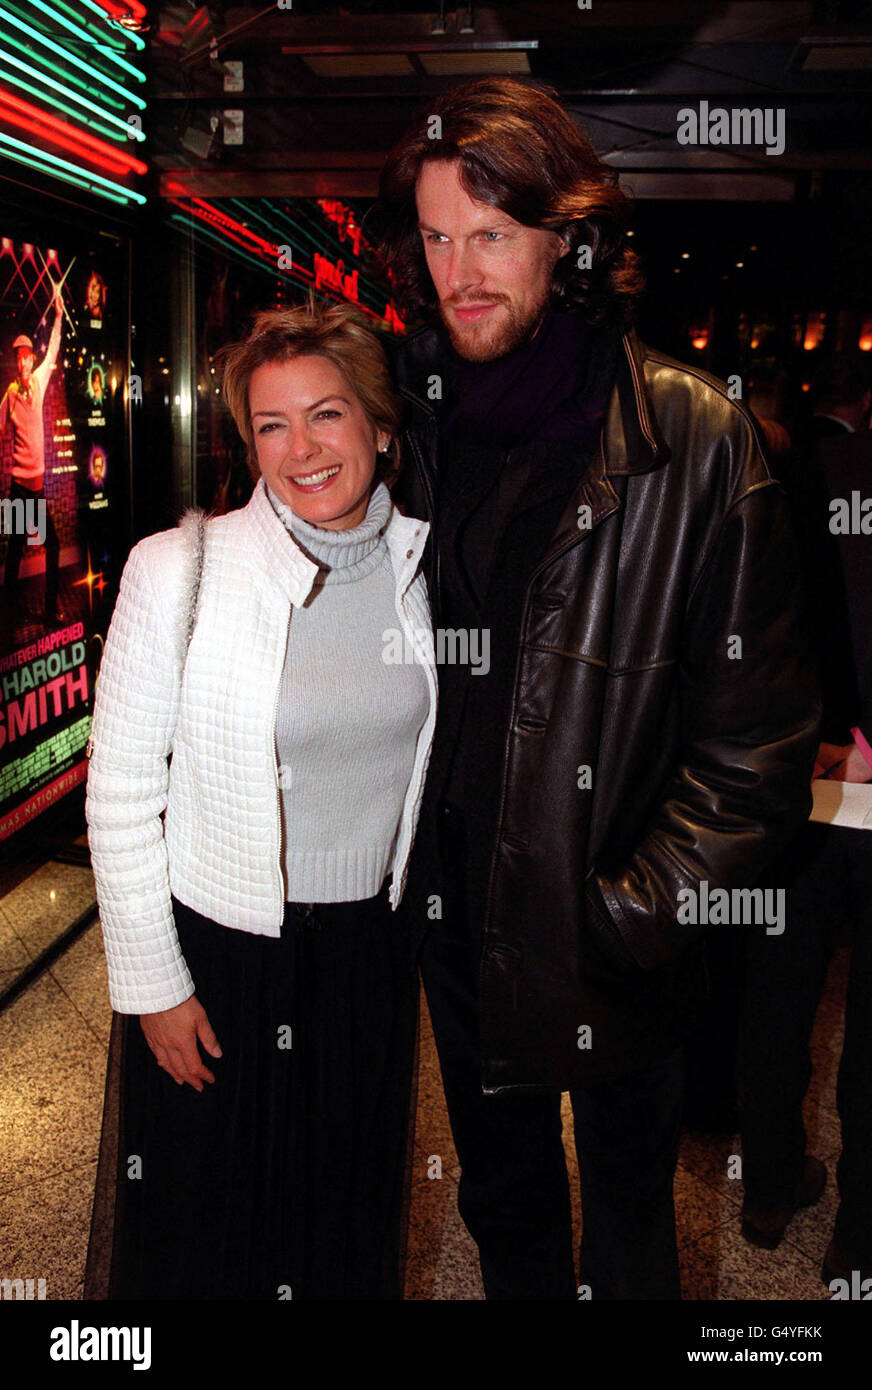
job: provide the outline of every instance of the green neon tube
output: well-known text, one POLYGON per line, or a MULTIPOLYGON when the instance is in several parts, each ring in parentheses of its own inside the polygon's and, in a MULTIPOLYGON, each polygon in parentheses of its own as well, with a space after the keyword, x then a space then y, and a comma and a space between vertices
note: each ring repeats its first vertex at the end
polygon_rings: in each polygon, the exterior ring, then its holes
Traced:
MULTIPOLYGON (((45 91, 15 74, 6 70, 0 65, 0 79, 14 87, 38 98, 46 106, 45 91)), ((88 129, 99 133, 105 137, 119 143, 124 142, 124 137, 99 120, 92 117, 87 122, 88 129)), ((62 112, 82 125, 82 113, 63 101, 56 99, 48 103, 52 109, 62 112)))
MULTIPOLYGON (((69 18, 59 11, 67 8, 59 1, 51 7, 40 0, 24 0, 25 4, 29 3, 32 8, 52 19, 74 34, 77 39, 92 39, 89 27, 83 27, 81 20, 69 18)), ((139 82, 145 82, 145 74, 126 61, 105 40, 105 35, 96 35, 98 41, 93 45, 97 51, 104 54, 124 71, 131 75, 139 82)))
POLYGON ((199 219, 185 216, 180 212, 170 216, 170 222, 176 222, 193 231, 195 238, 215 243, 231 258, 249 263, 253 266, 271 276, 289 278, 286 273, 259 260, 210 228, 199 219))
POLYGON ((93 35, 99 42, 106 43, 113 48, 112 38, 116 37, 121 41, 114 51, 124 53, 124 42, 129 40, 137 51, 142 51, 146 43, 136 34, 119 25, 114 25, 110 15, 91 0, 81 0, 83 7, 91 10, 100 17, 103 23, 95 24, 93 20, 83 18, 72 4, 59 0, 55 0, 56 7, 62 9, 86 32, 93 35))
MULTIPOLYGON (((3 43, 10 45, 18 52, 25 55, 30 62, 23 64, 25 70, 47 82, 53 82, 41 69, 33 68, 32 63, 41 64, 73 86, 98 98, 107 107, 112 107, 119 111, 125 111, 125 103, 117 99, 111 94, 94 89, 75 72, 67 72, 64 68, 53 61, 48 55, 32 49, 7 33, 3 37, 3 43)), ((71 88, 64 89, 71 94, 71 88)))
MULTIPOLYGON (((251 206, 243 199, 233 198, 226 200, 246 216, 258 222, 267 230, 282 240, 288 236, 289 229, 297 239, 305 239, 312 243, 313 249, 323 255, 323 240, 319 240, 302 222, 292 221, 287 214, 280 213, 272 204, 272 200, 264 200, 274 216, 285 219, 286 224, 284 228, 270 222, 260 210, 251 206)), ((361 288, 366 289, 374 296, 379 297, 383 290, 369 277, 364 274, 357 266, 358 274, 358 281, 361 288)))
POLYGON ((136 94, 129 91, 100 70, 55 43, 40 31, 27 24, 5 8, 0 7, 0 17, 16 29, 25 33, 29 38, 34 39, 67 62, 95 77, 103 84, 143 111, 147 103, 136 94))
POLYGON ((0 143, 11 146, 13 149, 22 151, 31 156, 36 155, 49 167, 46 172, 52 172, 55 167, 82 177, 84 174, 92 185, 99 185, 94 191, 102 192, 105 188, 119 194, 125 198, 143 204, 147 201, 145 195, 139 193, 104 177, 86 170, 81 166, 49 153, 0 131, 0 143))
POLYGON ((94 188, 87 179, 76 177, 70 174, 63 174, 35 159, 31 159, 20 153, 9 150, 0 152, 0 158, 5 158, 56 178, 68 184, 88 190, 117 203, 127 206, 128 200, 116 194, 100 189, 94 188))
MULTIPOLYGON (((97 114, 117 128, 112 138, 118 140, 130 138, 130 128, 124 120, 92 102, 77 92, 43 73, 4 50, 0 47, 0 59, 25 72, 83 106, 89 111, 97 114)), ((44 103, 50 105, 60 105, 59 101, 53 103, 43 90, 40 94, 44 103)), ((142 141, 146 138, 143 132, 134 131, 135 140, 142 141)))

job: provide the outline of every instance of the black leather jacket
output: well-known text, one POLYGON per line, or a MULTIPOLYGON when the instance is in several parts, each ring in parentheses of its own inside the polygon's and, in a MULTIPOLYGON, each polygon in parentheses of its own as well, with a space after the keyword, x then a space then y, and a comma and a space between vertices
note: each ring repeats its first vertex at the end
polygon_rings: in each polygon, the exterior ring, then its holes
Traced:
MULTIPOLYGON (((598 451, 526 588, 510 722, 506 730, 501 806, 486 904, 480 1002, 483 1087, 571 1086, 628 1073, 672 1049, 681 1038, 704 981, 704 936, 737 927, 679 924, 680 889, 752 887, 775 854, 807 819, 820 708, 804 620, 797 552, 783 493, 764 460, 754 420, 717 379, 651 349, 625 334, 598 451)), ((394 375, 407 407, 401 505, 432 523, 428 578, 439 622, 438 429, 428 392, 440 369, 437 331, 428 327, 394 346, 394 375)))

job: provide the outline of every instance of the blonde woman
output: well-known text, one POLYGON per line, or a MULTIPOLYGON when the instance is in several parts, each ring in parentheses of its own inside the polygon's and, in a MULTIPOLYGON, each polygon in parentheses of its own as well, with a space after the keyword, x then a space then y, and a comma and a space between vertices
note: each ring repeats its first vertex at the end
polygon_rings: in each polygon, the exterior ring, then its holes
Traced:
POLYGON ((261 312, 248 339, 225 352, 224 392, 258 479, 248 506, 205 523, 200 560, 196 520, 138 543, 129 556, 107 641, 95 703, 86 813, 114 1010, 127 1016, 110 1297, 348 1299, 401 1297, 399 1246, 417 994, 413 963, 397 917, 432 739, 436 698, 428 602, 420 565, 428 527, 397 512, 386 484, 397 471, 399 412, 379 340, 346 306, 261 312), (399 630, 410 660, 383 660, 399 630))

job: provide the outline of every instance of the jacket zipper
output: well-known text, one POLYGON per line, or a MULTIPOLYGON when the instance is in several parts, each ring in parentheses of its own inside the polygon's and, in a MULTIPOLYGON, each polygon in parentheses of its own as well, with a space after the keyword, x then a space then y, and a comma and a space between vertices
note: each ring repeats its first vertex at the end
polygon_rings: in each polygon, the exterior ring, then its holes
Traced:
POLYGON ((281 789, 279 781, 275 741, 275 727, 281 687, 281 678, 285 660, 291 616, 289 611, 285 634, 285 643, 282 651, 276 684, 272 718, 269 731, 270 745, 270 757, 273 768, 276 791, 276 821, 278 836, 278 847, 275 865, 277 872, 279 891, 279 929, 283 918, 282 900, 283 896, 283 887, 281 841, 281 789))
MULTIPOLYGON (((403 629, 404 637, 413 633, 409 616, 406 609, 406 595, 414 580, 414 571, 401 590, 398 582, 395 604, 403 629)), ((412 808, 413 820, 423 797, 423 780, 421 776, 421 770, 424 754, 419 750, 416 756, 411 786, 417 778, 419 785, 412 808)), ((426 664, 424 668, 428 691, 428 711, 425 722, 432 720, 435 706, 435 694, 436 680, 434 672, 426 664)), ((399 882, 395 884, 397 897, 404 889, 407 876, 408 858, 408 849, 404 855, 405 861, 399 882)), ((405 817, 405 800, 401 819, 401 833, 405 817)))

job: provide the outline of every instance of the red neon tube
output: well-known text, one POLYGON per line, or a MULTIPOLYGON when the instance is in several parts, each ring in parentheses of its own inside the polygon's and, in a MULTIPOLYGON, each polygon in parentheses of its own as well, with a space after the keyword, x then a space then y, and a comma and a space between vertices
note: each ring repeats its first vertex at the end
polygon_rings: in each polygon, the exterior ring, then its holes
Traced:
MULTIPOLYGON (((209 204, 193 198, 192 203, 200 206, 194 206, 174 198, 167 199, 187 214, 193 216, 208 225, 238 246, 254 255, 258 255, 267 262, 274 262, 279 248, 265 241, 260 245, 252 245, 247 229, 240 227, 241 236, 230 228, 235 225, 232 219, 224 219, 231 225, 221 226, 223 215, 209 204)), ((262 240, 256 237, 257 243, 262 240)))
POLYGON ((82 158, 107 173, 115 175, 127 173, 127 166, 103 158, 86 149, 76 141, 67 138, 55 132, 47 131, 44 126, 21 115, 7 110, 0 103, 0 118, 17 129, 23 130, 82 158))
POLYGON ((112 18, 123 22, 132 18, 138 21, 145 20, 147 12, 145 5, 138 0, 95 0, 98 5, 112 18))
POLYGON ((81 132, 58 117, 34 106, 0 87, 0 115, 8 122, 78 155, 109 173, 148 173, 147 165, 123 151, 116 151, 108 144, 85 132, 81 132))
POLYGON ((194 205, 202 209, 209 218, 217 223, 226 231, 232 230, 245 237, 271 257, 275 256, 278 250, 278 245, 269 242, 238 222, 222 211, 216 208, 207 201, 195 197, 190 200, 194 205))
MULTIPOLYGON (((278 247, 253 233, 205 200, 192 196, 188 203, 177 197, 171 197, 166 200, 188 215, 194 217, 212 227, 214 231, 222 233, 228 240, 252 254, 258 255, 258 250, 265 261, 274 262, 278 247)), ((315 278, 314 273, 301 266, 293 265, 289 277, 305 283, 312 283, 315 278)), ((377 322, 381 322, 381 316, 367 306, 357 301, 352 301, 358 309, 377 322)), ((346 300, 340 293, 339 298, 346 300)))

